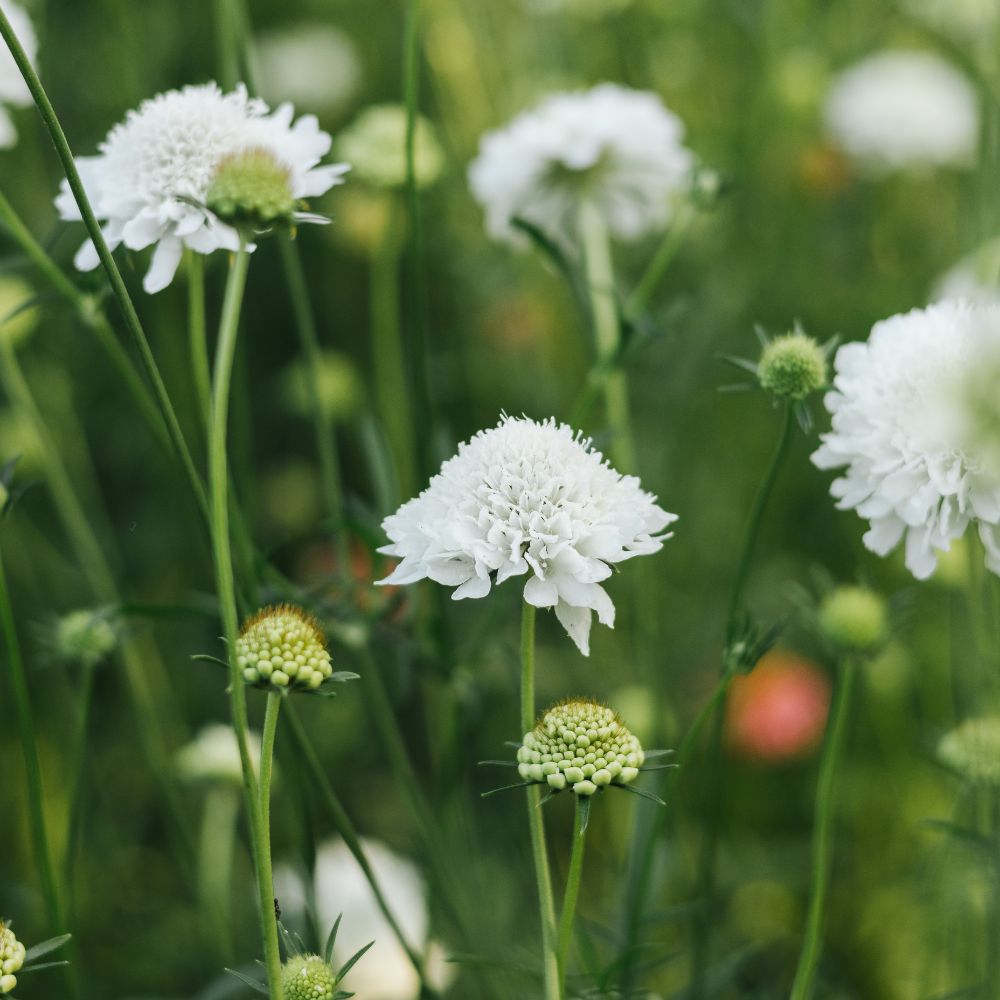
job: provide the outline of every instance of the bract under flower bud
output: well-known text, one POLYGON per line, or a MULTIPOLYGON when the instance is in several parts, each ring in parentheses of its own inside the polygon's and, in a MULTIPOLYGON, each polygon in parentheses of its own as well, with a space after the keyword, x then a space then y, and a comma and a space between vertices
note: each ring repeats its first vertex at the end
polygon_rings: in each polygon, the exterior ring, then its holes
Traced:
POLYGON ((294 688, 315 690, 332 675, 331 658, 325 647, 325 638, 316 621, 299 608, 288 604, 264 608, 245 623, 236 644, 239 666, 247 683, 284 689, 294 688))
POLYGON ((333 1000, 336 988, 336 978, 332 969, 322 958, 316 955, 300 955, 290 958, 285 964, 282 971, 282 987, 286 1000, 333 1000))
POLYGON ((792 333, 775 339, 765 347, 758 365, 758 377, 762 387, 780 398, 799 401, 823 387, 827 381, 827 361, 822 348, 814 339, 802 333, 792 333))
POLYGON ((825 637, 835 645, 847 650, 862 652, 872 652, 884 642, 888 629, 888 616, 886 604, 880 595, 864 587, 858 586, 844 586, 836 589, 824 598, 819 609, 819 626, 825 637))
POLYGON ((572 699, 553 706, 543 714, 532 731, 526 734, 517 754, 519 775, 527 782, 545 782, 557 792, 568 787, 577 794, 589 795, 613 783, 623 785, 634 781, 644 760, 644 755, 638 739, 632 734, 613 710, 590 700, 572 699))
POLYGON ((939 744, 937 754, 941 763, 960 774, 971 782, 1000 788, 1000 716, 993 715, 966 720, 942 738, 939 744))
POLYGON ((11 993, 18 983, 15 975, 22 967, 27 949, 18 941, 8 923, 0 922, 0 995, 11 993))
POLYGON ((258 147, 246 149, 225 157, 220 161, 206 196, 206 205, 220 220, 236 227, 245 226, 264 228, 280 223, 292 224, 297 202, 293 196, 290 170, 268 149, 258 147))

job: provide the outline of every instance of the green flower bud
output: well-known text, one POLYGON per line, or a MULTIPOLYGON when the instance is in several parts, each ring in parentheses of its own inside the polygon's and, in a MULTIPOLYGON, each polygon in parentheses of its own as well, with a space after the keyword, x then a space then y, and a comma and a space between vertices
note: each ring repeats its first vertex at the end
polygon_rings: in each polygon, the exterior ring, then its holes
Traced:
POLYGON ((11 993, 18 983, 14 974, 21 969, 25 958, 26 950, 23 944, 18 941, 8 923, 0 921, 0 995, 11 993))
POLYGON ((315 619, 296 606, 284 604, 263 609, 245 623, 236 644, 238 664, 247 683, 259 686, 292 689, 315 690, 332 674, 331 657, 325 646, 325 638, 315 619))
POLYGON ((286 1000, 333 1000, 337 985, 335 974, 329 965, 318 955, 300 955, 290 958, 284 965, 282 971, 282 987, 286 1000))
MULTIPOLYGON (((354 175, 377 187, 400 187, 406 183, 407 175, 406 145, 407 117, 405 106, 394 104, 385 104, 367 108, 337 139, 337 155, 351 164, 354 175)), ((439 177, 443 164, 443 155, 432 125, 422 116, 417 119, 414 140, 414 172, 418 188, 429 186, 439 177)))
POLYGON ((882 597, 869 589, 859 586, 843 586, 836 589, 826 596, 820 604, 818 620, 821 631, 828 640, 842 649, 860 652, 873 652, 885 641, 888 630, 888 614, 886 604, 882 597))
POLYGON ((206 196, 206 206, 224 222, 239 227, 266 228, 279 223, 292 224, 297 203, 292 193, 290 172, 269 149, 254 147, 225 157, 219 164, 206 196))
POLYGON ((98 663, 112 653, 118 645, 118 629, 105 611, 90 609, 80 609, 69 613, 57 620, 51 642, 58 657, 68 662, 89 665, 98 663))
POLYGON ((761 386, 779 398, 800 401, 824 386, 827 381, 827 360, 822 348, 814 339, 803 333, 796 332, 775 339, 766 346, 758 364, 758 376, 761 386))
POLYGON ((625 726, 620 717, 611 709, 591 700, 572 699, 554 705, 540 717, 534 729, 525 735, 517 754, 519 775, 527 782, 545 782, 556 791, 569 787, 578 795, 592 795, 599 789, 613 783, 626 784, 634 780, 645 758, 639 741, 625 726))
POLYGON ((958 773, 971 782, 994 787, 1000 787, 1000 716, 993 715, 966 720, 942 738, 938 746, 937 755, 942 764, 958 773))

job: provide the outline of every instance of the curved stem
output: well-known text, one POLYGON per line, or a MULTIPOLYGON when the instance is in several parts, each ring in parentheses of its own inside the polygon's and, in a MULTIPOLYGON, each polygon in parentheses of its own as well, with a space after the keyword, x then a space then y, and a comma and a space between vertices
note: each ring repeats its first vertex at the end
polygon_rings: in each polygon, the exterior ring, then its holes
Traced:
POLYGON ((90 237, 94 244, 127 327, 137 349, 168 431, 170 439, 200 509, 205 512, 207 508, 205 493, 153 354, 123 280, 92 209, 63 130, 38 76, 27 57, 4 12, 0 8, 0 33, 21 73, 52 141, 90 237))
POLYGON ((843 751, 846 723, 852 695, 856 665, 852 659, 843 662, 828 724, 826 743, 824 747, 817 790, 813 839, 813 862, 811 896, 804 943, 791 993, 792 1000, 808 1000, 812 997, 822 944, 822 933, 826 899, 830 881, 833 840, 834 794, 837 771, 843 751))
POLYGON ((574 829, 571 854, 563 903, 560 919, 558 937, 558 960, 560 979, 560 995, 565 996, 568 958, 573 932, 575 914, 581 879, 586 835, 591 799, 586 796, 576 796, 574 819, 574 829))
MULTIPOLYGON (((556 936, 556 921, 554 899, 545 841, 544 820, 540 806, 542 793, 536 784, 526 789, 530 836, 542 934, 545 1000, 560 1000, 561 996, 556 936)), ((535 724, 535 700, 534 685, 536 608, 525 601, 522 606, 521 651, 521 685, 520 716, 522 733, 528 733, 535 724)))

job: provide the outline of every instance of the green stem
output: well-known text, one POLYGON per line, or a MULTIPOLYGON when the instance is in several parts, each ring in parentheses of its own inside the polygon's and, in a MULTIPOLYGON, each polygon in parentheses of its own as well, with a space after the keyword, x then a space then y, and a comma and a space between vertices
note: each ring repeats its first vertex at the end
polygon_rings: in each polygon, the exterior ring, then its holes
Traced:
POLYGON ((834 793, 837 770, 843 753, 847 720, 857 666, 853 660, 847 658, 842 665, 828 724, 826 741, 821 762, 815 807, 811 896, 804 943, 791 993, 792 1000, 810 1000, 813 993, 822 944, 823 921, 827 894, 830 882, 833 842, 834 793))
POLYGON ((576 796, 574 819, 574 829, 571 854, 558 934, 558 960, 560 979, 560 995, 565 996, 569 950, 572 939, 576 907, 581 880, 586 834, 589 818, 591 799, 586 796, 576 796))
POLYGON ((202 912, 208 922, 210 931, 215 939, 219 959, 227 963, 231 961, 232 954, 231 887, 234 847, 236 840, 236 825, 239 809, 239 796, 230 785, 210 788, 205 798, 198 857, 198 886, 202 912))
POLYGON ((681 247, 696 216, 696 210, 688 204, 680 209, 671 224, 646 270, 627 301, 625 312, 631 318, 639 315, 645 311, 652 297, 681 247))
POLYGON ((299 760, 304 762, 310 774, 310 778, 322 801, 333 824, 367 880, 377 904, 411 963, 423 980, 424 974, 422 961, 416 950, 412 947, 390 907, 366 855, 360 838, 345 808, 337 795, 323 766, 293 705, 289 704, 285 714, 299 760))
POLYGON ((191 251, 187 251, 188 304, 188 328, 192 376, 203 426, 206 432, 211 423, 212 393, 210 368, 205 316, 205 291, 204 262, 201 254, 191 251))
POLYGON ((72 774, 70 785, 70 800, 66 830, 66 842, 63 861, 63 878, 68 898, 67 909, 71 915, 75 915, 74 892, 77 851, 82 825, 83 807, 86 801, 88 743, 97 667, 96 663, 88 663, 83 666, 83 676, 80 689, 77 695, 78 707, 78 721, 73 743, 72 774))
POLYGON ((1000 997, 1000 792, 994 788, 990 788, 986 791, 990 798, 990 829, 989 834, 993 845, 995 870, 994 874, 987 927, 986 956, 985 997, 993 998, 1000 997))
POLYGON ((246 690, 236 654, 238 623, 229 521, 227 434, 229 400, 240 314, 249 261, 248 251, 242 242, 232 261, 226 286, 217 342, 213 384, 212 417, 208 447, 213 553, 217 588, 230 671, 230 709, 240 755, 246 808, 259 895, 261 929, 267 976, 272 1000, 282 1000, 279 946, 270 880, 265 885, 265 875, 270 869, 270 858, 263 859, 257 782, 249 753, 246 690))
POLYGON ((588 200, 583 200, 580 211, 579 224, 584 256, 598 367, 606 372, 603 383, 607 419, 612 438, 611 453, 615 465, 621 472, 635 472, 636 462, 631 425, 628 382, 621 364, 621 333, 609 236, 601 210, 588 200))
POLYGON ((262 737, 258 806, 258 835, 255 843, 258 891, 262 917, 270 912, 270 920, 265 919, 265 964, 267 968, 272 997, 281 1000, 281 962, 278 940, 271 851, 270 814, 270 801, 273 767, 274 746, 280 710, 284 694, 277 691, 268 692, 262 737))
MULTIPOLYGON (((556 934, 556 919, 551 877, 545 842, 544 820, 541 808, 541 793, 537 784, 526 789, 530 836, 542 934, 544 990, 545 1000, 562 1000, 556 934)), ((522 606, 521 651, 521 683, 520 716, 522 733, 529 733, 535 725, 535 634, 536 608, 525 601, 522 606)))
POLYGON ((55 112, 36 73, 2 9, 0 9, 0 32, 26 83, 53 144, 89 235, 94 244, 123 317, 140 357, 168 431, 170 439, 197 502, 202 510, 206 509, 205 493, 153 354, 125 285, 91 206, 75 163, 74 157, 55 112))

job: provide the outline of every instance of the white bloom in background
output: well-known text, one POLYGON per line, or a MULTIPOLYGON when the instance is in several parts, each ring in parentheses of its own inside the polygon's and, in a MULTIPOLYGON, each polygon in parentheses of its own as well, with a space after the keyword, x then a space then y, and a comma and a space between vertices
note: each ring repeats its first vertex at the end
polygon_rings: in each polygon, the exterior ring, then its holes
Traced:
MULTIPOLYGON (((183 779, 194 782, 203 781, 231 782, 240 785, 242 781, 242 766, 236 736, 231 726, 220 724, 210 724, 202 729, 193 740, 180 749, 175 756, 175 763, 179 774, 183 779)), ((261 740, 259 734, 250 730, 248 734, 248 749, 255 772, 260 773, 261 740)))
POLYGON ((318 22, 297 24, 278 29, 260 37, 257 47, 261 93, 270 101, 286 100, 315 113, 334 112, 348 104, 356 92, 362 76, 361 60, 355 43, 344 31, 327 24, 318 22))
POLYGON ((831 491, 841 509, 854 509, 871 523, 863 542, 873 551, 884 556, 905 539, 905 565, 919 580, 929 577, 935 569, 938 551, 944 551, 975 522, 987 550, 987 566, 1000 574, 1000 479, 986 467, 978 435, 970 433, 963 415, 960 389, 982 364, 981 353, 1000 328, 1000 309, 947 301, 876 323, 868 342, 843 345, 836 354, 834 388, 824 400, 832 416, 832 428, 811 460, 823 469, 847 466, 844 476, 834 481, 831 491))
MULTIPOLYGON (((366 1000, 413 1000, 419 990, 419 977, 378 906, 367 879, 343 841, 334 838, 318 846, 314 886, 318 923, 324 933, 343 914, 336 942, 334 967, 338 966, 372 940, 375 945, 345 978, 344 986, 366 1000)), ((453 977, 453 970, 446 962, 441 945, 429 939, 429 918, 426 887, 418 867, 376 840, 362 837, 361 845, 389 907, 411 946, 426 953, 428 982, 434 989, 444 991, 453 977)), ((286 912, 302 910, 307 902, 301 879, 285 865, 275 872, 276 891, 286 912)))
MULTIPOLYGON (((249 97, 243 85, 225 95, 214 82, 165 93, 145 102, 113 128, 99 148, 100 155, 76 159, 83 182, 111 249, 123 244, 133 251, 156 245, 144 285, 146 292, 157 292, 171 283, 185 247, 205 255, 218 249, 237 250, 239 234, 206 209, 204 203, 217 169, 226 159, 249 150, 267 151, 287 170, 292 197, 299 199, 320 195, 343 180, 347 164, 319 165, 332 143, 329 135, 320 130, 314 116, 303 116, 293 123, 293 106, 284 103, 271 113, 263 101, 249 97)), ((62 219, 81 219, 81 214, 65 180, 56 201, 62 219)), ((91 270, 100 263, 94 245, 87 239, 74 260, 79 270, 91 270)))
POLYGON ((487 231, 496 238, 516 242, 521 238, 511 223, 520 217, 556 237, 572 233, 581 204, 588 199, 600 209, 613 235, 627 241, 665 228, 671 218, 675 196, 685 187, 695 162, 693 155, 683 144, 684 127, 680 119, 666 108, 657 95, 607 83, 586 91, 554 94, 498 131, 487 133, 481 140, 479 155, 468 170, 473 196, 485 208, 487 231))
POLYGON ((989 241, 961 259, 938 279, 932 292, 931 301, 939 301, 945 299, 962 299, 978 305, 1000 305, 1000 238, 989 241))
POLYGON ((445 463, 420 496, 409 501, 382 523, 391 543, 378 550, 402 560, 383 584, 409 584, 425 578, 455 588, 453 599, 486 597, 492 586, 513 577, 527 576, 523 598, 534 607, 551 608, 583 654, 588 655, 592 609, 603 624, 613 627, 616 607, 600 583, 612 576, 614 563, 661 550, 665 528, 677 519, 657 505, 655 496, 642 490, 638 477, 620 475, 578 434, 565 424, 504 416, 496 427, 479 432, 445 463))
POLYGON ((1000 7, 995 0, 902 0, 905 10, 922 21, 951 35, 967 40, 985 39, 987 44, 991 44, 989 33, 1000 25, 1000 7))
MULTIPOLYGON (((357 177, 378 187, 399 187, 405 184, 407 176, 406 146, 407 116, 406 108, 399 104, 384 104, 367 107, 336 139, 336 154, 351 163, 357 177)), ((433 127, 423 116, 417 116, 414 140, 414 169, 417 186, 424 187, 430 185, 440 176, 444 158, 433 127)))
POLYGON ((825 114, 827 127, 834 140, 870 174, 879 175, 899 170, 951 166, 968 167, 974 163, 979 141, 979 105, 975 90, 963 74, 941 58, 925 51, 881 51, 840 72, 834 79, 827 96, 825 114))
MULTIPOLYGON (((31 94, 6 44, 0 42, 0 149, 13 147, 16 143, 17 133, 13 122, 4 106, 27 107, 32 104, 31 94)), ((38 45, 32 24, 26 12, 12 0, 0 0, 0 5, 23 49, 33 65, 37 61, 38 45)))

